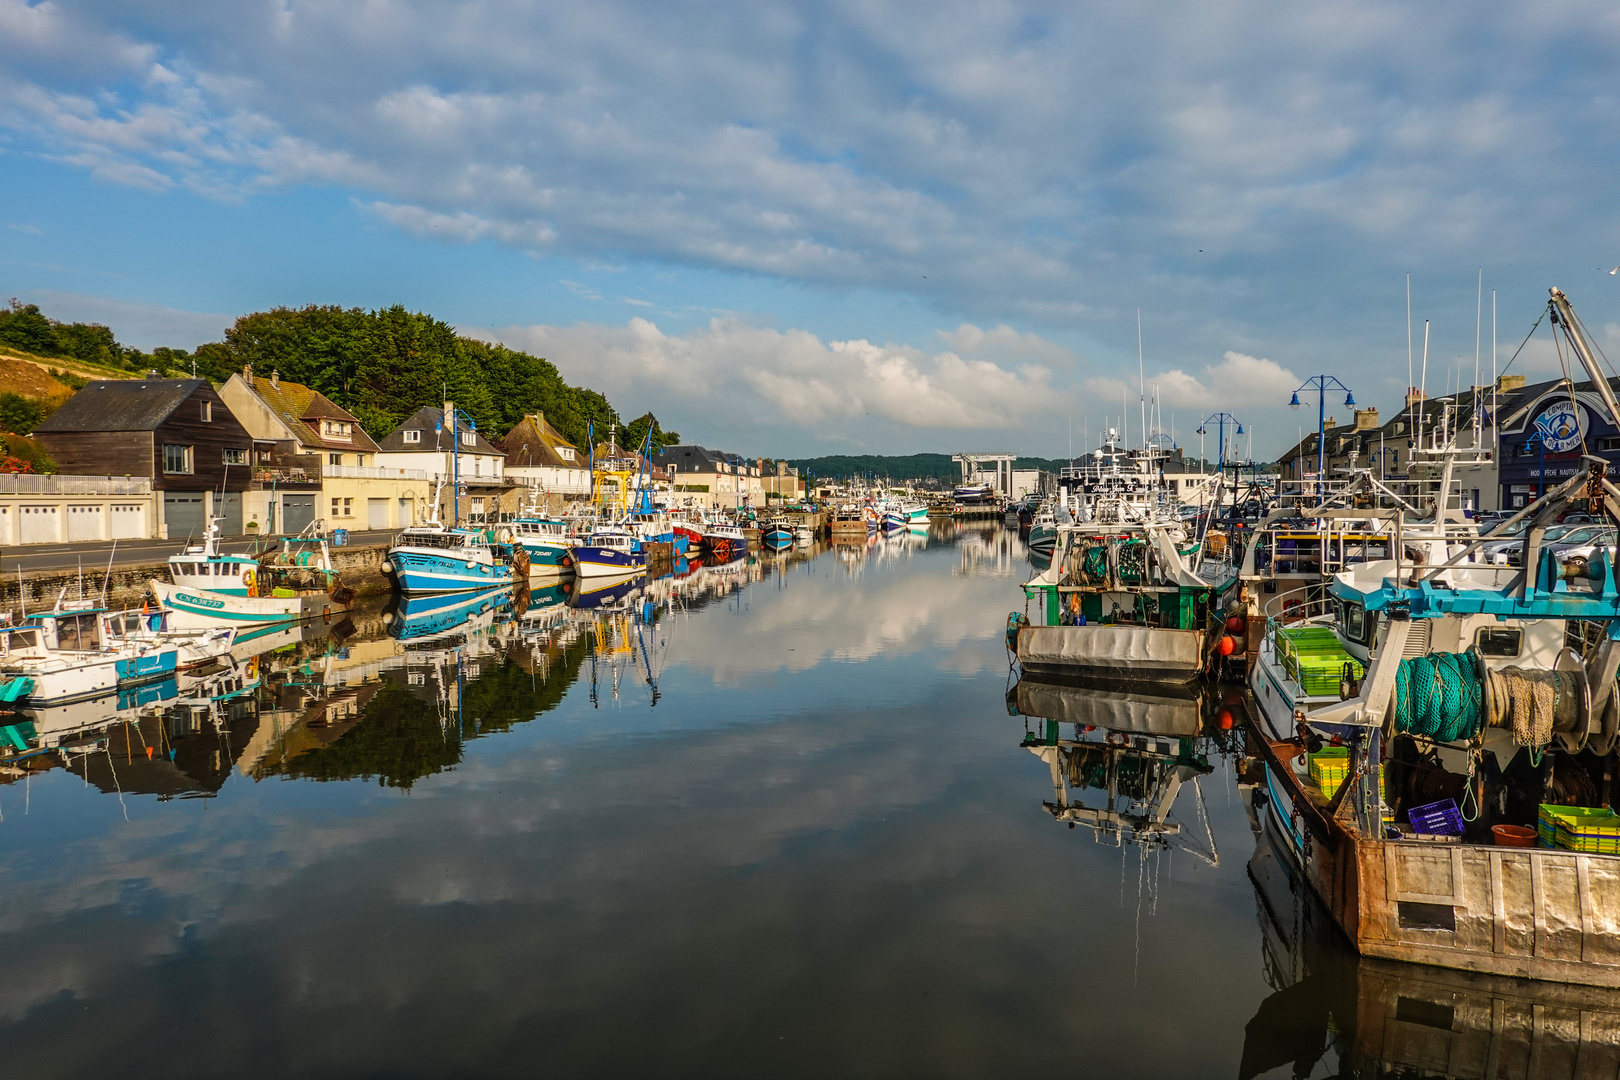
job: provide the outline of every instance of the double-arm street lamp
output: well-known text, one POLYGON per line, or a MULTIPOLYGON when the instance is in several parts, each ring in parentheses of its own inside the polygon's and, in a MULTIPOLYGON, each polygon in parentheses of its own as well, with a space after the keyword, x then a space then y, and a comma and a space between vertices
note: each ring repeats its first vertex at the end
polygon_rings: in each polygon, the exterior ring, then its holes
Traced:
POLYGON ((1318 497, 1325 493, 1325 395, 1328 390, 1345 391, 1345 406, 1354 407, 1355 403, 1351 391, 1332 375, 1318 375, 1307 379, 1304 384, 1295 391, 1290 402, 1290 408, 1297 411, 1301 406, 1299 392, 1317 391, 1319 402, 1318 437, 1318 497))
POLYGON ((1206 425, 1212 422, 1217 423, 1220 444, 1218 448, 1218 471, 1224 473, 1225 427, 1229 423, 1235 426, 1235 434, 1241 436, 1245 433, 1242 424, 1228 412, 1222 411, 1210 415, 1203 420, 1196 433, 1201 436, 1206 435, 1206 425))

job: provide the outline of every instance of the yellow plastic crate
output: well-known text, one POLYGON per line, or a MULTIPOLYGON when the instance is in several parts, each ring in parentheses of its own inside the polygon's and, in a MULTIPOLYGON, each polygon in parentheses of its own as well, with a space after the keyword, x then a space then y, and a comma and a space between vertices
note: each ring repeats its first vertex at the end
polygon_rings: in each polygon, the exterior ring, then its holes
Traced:
POLYGON ((1579 807, 1543 804, 1538 808, 1538 836, 1544 846, 1586 853, 1620 854, 1620 817, 1607 807, 1579 807))

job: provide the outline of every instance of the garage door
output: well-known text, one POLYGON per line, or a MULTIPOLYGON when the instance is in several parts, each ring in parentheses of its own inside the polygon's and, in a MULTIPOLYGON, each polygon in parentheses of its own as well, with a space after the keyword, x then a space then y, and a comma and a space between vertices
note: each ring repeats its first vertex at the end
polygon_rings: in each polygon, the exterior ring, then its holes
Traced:
POLYGON ((127 539, 144 538, 146 534, 144 507, 139 504, 113 504, 110 509, 111 539, 127 539))
POLYGON ((293 535, 299 533, 315 519, 315 494, 283 494, 282 499, 282 521, 280 527, 284 534, 293 535))
POLYGON ((205 492, 164 492, 164 520, 167 526, 167 535, 170 540, 200 539, 205 533, 204 510, 205 492))
POLYGON ((236 536, 243 534, 242 493, 227 493, 222 496, 216 495, 214 501, 214 515, 221 517, 220 526, 221 535, 236 536))
POLYGON ((372 530, 386 530, 389 526, 388 520, 389 500, 385 498, 368 498, 368 528, 372 530))
POLYGON ((59 509, 57 506, 25 505, 20 508, 20 544, 55 542, 61 538, 59 509))
POLYGON ((67 507, 67 540, 72 541, 91 541, 104 539, 102 533, 103 515, 101 505, 71 504, 67 507))

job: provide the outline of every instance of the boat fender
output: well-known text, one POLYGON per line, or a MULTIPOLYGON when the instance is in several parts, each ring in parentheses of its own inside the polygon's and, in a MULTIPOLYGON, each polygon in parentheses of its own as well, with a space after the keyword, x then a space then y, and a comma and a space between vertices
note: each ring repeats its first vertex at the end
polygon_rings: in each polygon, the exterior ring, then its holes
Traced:
POLYGON ((475 565, 474 561, 469 560, 465 564, 466 569, 472 570, 475 565))
POLYGON ((390 560, 385 559, 381 564, 381 572, 385 574, 390 574, 394 573, 394 566, 390 560))

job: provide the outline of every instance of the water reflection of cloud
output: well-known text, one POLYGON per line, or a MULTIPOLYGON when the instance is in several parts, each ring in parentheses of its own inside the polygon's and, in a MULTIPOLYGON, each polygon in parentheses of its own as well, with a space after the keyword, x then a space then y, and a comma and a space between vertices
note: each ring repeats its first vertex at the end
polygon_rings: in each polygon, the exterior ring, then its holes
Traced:
MULTIPOLYGON (((1101 1023, 1051 993, 1086 967, 1130 965, 1130 947, 1113 922, 1074 916, 1118 906, 1119 856, 1074 841, 1038 811, 1047 780, 1000 709, 1000 685, 967 692, 954 681, 923 687, 912 706, 827 717, 814 707, 774 724, 494 753, 491 748, 405 795, 374 796, 362 785, 255 785, 199 814, 158 814, 133 828, 67 840, 55 851, 56 866, 6 869, 8 911, 0 946, 30 977, 0 987, 14 1062, 54 1061, 67 1073, 115 1064, 118 1050, 186 1016, 185 1033, 151 1064, 173 1076, 225 1071, 405 1072, 502 1069, 537 1060, 607 1071, 641 1065, 683 1072, 724 1046, 737 1067, 783 1062, 777 1035, 794 1035, 791 1073, 862 1060, 886 1071, 973 1071, 1032 1063, 1046 1056, 1026 1036, 1034 1024, 1067 1054, 1090 1038, 1097 1066, 1118 1075, 1145 1063, 1091 1030, 1101 1023), (322 789, 314 799, 287 799, 299 787, 322 789)), ((1203 868, 1177 865, 1161 908, 1195 910, 1212 940, 1150 942, 1144 950, 1143 981, 1177 979, 1183 962, 1227 968, 1252 919, 1252 899, 1203 868)), ((1194 1026, 1234 1021, 1211 1006, 1194 1026)), ((1235 808, 1217 824, 1246 836, 1235 808)))
POLYGON ((749 611, 746 624, 708 616, 679 625, 670 634, 668 662, 709 674, 717 684, 735 686, 777 671, 807 671, 827 662, 859 662, 937 654, 945 668, 966 675, 1000 661, 997 652, 968 645, 998 638, 1009 610, 1023 606, 1016 573, 1029 567, 1015 562, 1005 571, 959 578, 946 587, 940 579, 962 560, 963 554, 949 545, 913 550, 911 557, 887 559, 881 571, 800 588, 791 571, 785 588, 755 587, 748 593, 749 611))

